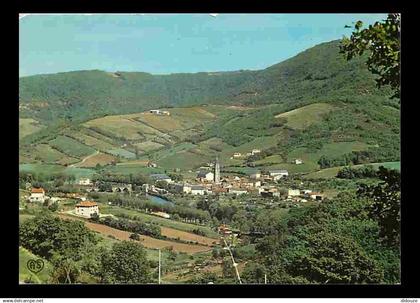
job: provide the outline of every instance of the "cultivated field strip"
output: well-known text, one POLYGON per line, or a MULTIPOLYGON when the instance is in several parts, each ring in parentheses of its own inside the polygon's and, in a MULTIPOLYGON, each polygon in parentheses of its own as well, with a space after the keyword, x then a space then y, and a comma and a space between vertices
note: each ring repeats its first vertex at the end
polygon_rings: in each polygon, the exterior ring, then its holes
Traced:
MULTIPOLYGON (((174 251, 179 252, 184 252, 190 254, 198 253, 201 252, 210 251, 213 247, 201 245, 188 244, 165 240, 156 239, 148 236, 140 235, 140 242, 143 246, 147 248, 158 249, 168 248, 172 247, 174 251)), ((106 236, 112 236, 119 240, 133 241, 130 238, 131 232, 124 231, 120 230, 101 224, 89 222, 85 220, 70 216, 61 214, 58 215, 63 219, 80 220, 85 222, 85 226, 93 231, 100 233, 106 236)))

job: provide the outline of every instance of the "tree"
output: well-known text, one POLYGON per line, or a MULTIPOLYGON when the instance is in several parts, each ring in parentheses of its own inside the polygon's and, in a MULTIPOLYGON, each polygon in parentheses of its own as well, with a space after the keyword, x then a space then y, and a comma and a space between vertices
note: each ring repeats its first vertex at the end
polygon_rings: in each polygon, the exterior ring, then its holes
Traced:
POLYGON ((137 233, 132 233, 129 238, 136 241, 140 241, 140 235, 137 233))
POLYGON ((390 85, 394 92, 393 97, 400 98, 400 20, 401 16, 397 13, 393 13, 388 15, 387 19, 369 26, 368 28, 362 29, 363 25, 363 21, 357 21, 355 25, 354 30, 350 38, 344 38, 340 47, 340 52, 345 54, 348 61, 357 56, 361 56, 365 51, 369 51, 369 56, 367 62, 368 70, 374 74, 380 76, 376 80, 378 88, 385 85, 390 85))
POLYGON ((59 207, 58 203, 56 202, 53 203, 49 206, 48 207, 49 210, 53 212, 57 211, 59 207))
POLYGON ((250 284, 263 284, 265 281, 265 277, 266 271, 265 266, 261 264, 256 262, 251 262, 247 264, 241 276, 241 278, 245 283, 250 284))
POLYGON ((100 217, 99 217, 98 213, 94 212, 96 213, 91 214, 90 220, 94 222, 99 222, 100 217))
POLYGON ((383 272, 374 260, 368 256, 364 251, 353 239, 332 233, 323 231, 316 233, 311 233, 306 240, 308 244, 308 251, 297 254, 289 269, 293 276, 301 276, 315 283, 378 283, 382 281, 383 277, 383 272))
POLYGON ((380 166, 377 175, 383 182, 376 185, 369 186, 365 184, 361 184, 358 192, 359 196, 367 197, 373 200, 373 201, 369 208, 371 217, 378 221, 380 228, 380 236, 389 246, 399 247, 400 241, 400 209, 401 205, 400 178, 400 173, 396 170, 390 170, 380 166))
POLYGON ((128 284, 136 284, 147 283, 151 281, 149 264, 146 258, 146 253, 142 246, 136 242, 122 241, 124 242, 115 243, 110 251, 103 254, 101 262, 101 277, 103 282, 115 284, 119 283, 128 284))
POLYGON ((235 270, 233 266, 232 261, 230 257, 225 257, 223 260, 222 267, 223 277, 226 278, 233 278, 235 275, 235 270))

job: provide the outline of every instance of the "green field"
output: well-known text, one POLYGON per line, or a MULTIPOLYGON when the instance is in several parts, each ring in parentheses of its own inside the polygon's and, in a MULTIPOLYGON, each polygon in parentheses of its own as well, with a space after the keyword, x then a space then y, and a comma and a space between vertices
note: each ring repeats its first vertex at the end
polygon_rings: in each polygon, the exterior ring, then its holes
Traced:
POLYGON ((52 271, 52 266, 47 260, 43 259, 44 264, 44 268, 40 272, 35 274, 28 270, 27 266, 27 262, 32 259, 36 260, 41 258, 33 254, 29 251, 23 247, 19 247, 19 281, 23 281, 31 278, 31 282, 39 284, 46 284, 49 282, 50 274, 52 271))
POLYGON ((335 107, 329 104, 325 103, 315 103, 303 107, 277 115, 276 118, 287 118, 287 123, 286 125, 292 128, 299 129, 303 129, 315 123, 322 121, 323 115, 330 112, 330 111, 335 109, 335 107))
POLYGON ((75 163, 79 161, 79 159, 67 156, 68 155, 64 154, 53 148, 50 145, 46 144, 40 144, 36 146, 34 151, 36 160, 40 160, 45 163, 53 163, 60 164, 62 165, 75 163))
POLYGON ((33 119, 27 118, 20 118, 19 121, 19 139, 21 139, 30 134, 34 133, 43 128, 43 126, 37 121, 33 119))
POLYGON ((162 168, 152 168, 146 167, 143 165, 137 164, 130 164, 126 163, 128 164, 124 164, 113 166, 107 166, 104 170, 109 173, 126 175, 131 174, 137 174, 139 173, 148 175, 151 174, 158 173, 162 173, 166 170, 162 168))
MULTIPOLYGON (((340 166, 338 167, 333 167, 324 169, 304 175, 306 176, 303 177, 308 178, 315 179, 319 178, 324 179, 335 178, 339 170, 345 167, 346 166, 340 166)), ((377 170, 380 166, 384 166, 385 168, 392 169, 400 170, 400 162, 384 162, 382 163, 376 163, 357 165, 352 165, 351 167, 355 168, 359 168, 364 166, 366 165, 370 165, 377 170)))
POLYGON ((84 126, 89 127, 96 127, 100 129, 117 137, 124 138, 127 140, 137 140, 144 139, 146 135, 152 136, 158 136, 163 137, 166 135, 160 131, 135 120, 140 114, 132 114, 130 115, 122 115, 108 116, 92 120, 85 123, 84 126))
POLYGON ((62 173, 68 175, 74 175, 76 178, 81 177, 87 177, 95 175, 95 171, 90 169, 73 167, 66 167, 61 165, 49 164, 19 164, 19 171, 21 172, 38 173, 42 173, 48 175, 58 174, 62 173))
POLYGON ((212 237, 216 237, 219 235, 214 231, 209 228, 209 227, 186 223, 173 220, 169 219, 162 218, 134 210, 122 208, 121 207, 111 206, 105 204, 101 204, 101 213, 106 214, 111 214, 115 215, 124 214, 132 216, 137 216, 141 218, 144 222, 151 223, 153 222, 161 226, 177 229, 182 231, 191 232, 195 229, 199 229, 205 232, 207 236, 212 237))
POLYGON ((179 168, 183 170, 187 170, 195 168, 202 165, 212 159, 207 156, 201 155, 187 151, 182 151, 172 155, 168 156, 157 161, 158 165, 164 168, 171 169, 179 168))
POLYGON ((104 151, 115 148, 116 146, 108 142, 92 136, 85 133, 81 131, 77 132, 69 132, 65 134, 68 136, 74 138, 74 139, 79 141, 86 145, 90 146, 98 150, 104 151))
POLYGON ((94 153, 96 150, 93 148, 83 144, 69 137, 65 136, 58 136, 58 137, 50 141, 49 142, 50 145, 62 152, 73 157, 77 157, 80 158, 94 153))
POLYGON ((113 155, 126 158, 129 159, 133 159, 137 156, 135 154, 131 152, 121 148, 115 148, 117 149, 107 150, 106 152, 113 155))

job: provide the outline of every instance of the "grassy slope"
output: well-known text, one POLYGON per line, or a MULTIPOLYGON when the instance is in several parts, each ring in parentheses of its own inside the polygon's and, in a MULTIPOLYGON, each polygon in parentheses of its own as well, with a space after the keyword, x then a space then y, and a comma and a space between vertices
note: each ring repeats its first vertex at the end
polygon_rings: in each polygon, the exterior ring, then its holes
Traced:
MULTIPOLYGON (((314 152, 306 148, 313 142, 318 141, 314 135, 323 134, 323 130, 315 130, 301 139, 302 143, 290 145, 287 155, 287 162, 296 157, 304 158, 305 164, 298 166, 280 162, 279 154, 261 160, 257 164, 275 168, 283 166, 293 172, 313 171, 318 168, 316 163, 321 155, 337 155, 356 150, 363 150, 370 144, 377 144, 381 139, 373 138, 366 132, 360 137, 361 131, 354 131, 355 127, 371 130, 395 141, 392 136, 387 136, 385 132, 398 131, 398 111, 387 103, 386 90, 379 91, 374 88, 372 76, 367 72, 362 59, 346 62, 338 52, 338 41, 316 46, 284 62, 258 72, 218 73, 212 76, 205 73, 162 76, 153 76, 142 73, 122 73, 120 77, 99 71, 66 73, 45 76, 27 77, 21 79, 22 102, 37 104, 37 94, 48 94, 51 107, 59 105, 52 103, 55 97, 44 91, 46 84, 63 90, 63 99, 70 98, 74 92, 71 88, 76 84, 80 95, 88 93, 91 99, 80 107, 91 106, 107 92, 110 101, 104 103, 104 110, 112 112, 119 111, 123 113, 145 108, 149 101, 153 99, 153 107, 157 107, 168 92, 172 92, 167 102, 173 102, 176 106, 195 103, 208 103, 210 96, 216 101, 224 103, 243 103, 251 106, 227 106, 215 105, 167 108, 171 113, 170 117, 138 113, 103 117, 85 122, 78 130, 69 134, 72 138, 60 136, 49 142, 64 152, 79 158, 98 150, 119 156, 121 162, 134 160, 137 146, 141 161, 150 159, 158 163, 161 170, 183 167, 191 169, 211 160, 218 154, 224 166, 244 164, 244 159, 234 160, 229 159, 234 152, 246 153, 254 148, 265 149, 278 145, 288 145, 290 131, 287 126, 303 132, 315 125, 327 125, 325 118, 327 114, 336 120, 335 129, 326 130, 333 136, 350 136, 347 142, 339 142, 335 139, 326 139, 320 151, 314 152), (347 108, 353 108, 346 112, 347 122, 336 114, 328 114, 335 104, 340 106, 338 113, 347 108), (272 127, 278 113, 288 121, 284 127, 272 127), (192 144, 183 141, 201 133, 207 135, 192 144), (146 89, 147 93, 140 104, 132 104, 132 98, 143 94, 146 89), (87 82, 95 86, 88 92, 84 92, 87 82), (382 105, 370 108, 363 106, 372 103, 382 105), (208 144, 212 138, 219 137, 214 144, 208 144), (124 107, 119 103, 121 98, 125 100, 124 107), (265 107, 266 102, 278 104, 265 107), (128 146, 121 148, 123 142, 128 142, 128 146), (88 127, 99 127, 100 132, 88 127), (116 89, 109 93, 108 86, 116 89), (217 147, 222 148, 221 153, 217 152, 217 147), (165 85, 157 84, 164 80, 165 85), (159 87, 161 91, 153 91, 159 87)), ((106 168, 123 173, 136 172, 136 167, 132 165, 106 168)), ((25 146, 25 153, 20 155, 21 162, 32 162, 31 147, 25 146)), ((42 162, 55 162, 45 158, 58 156, 45 154, 41 157, 42 162)), ((77 112, 81 118, 85 114, 77 112)))
POLYGON ((40 273, 35 274, 29 271, 27 267, 27 262, 32 259, 41 259, 23 247, 19 247, 19 281, 23 281, 30 278, 32 275, 32 282, 40 284, 47 284, 49 279, 50 274, 52 270, 52 265, 48 261, 44 260, 44 268, 40 273))

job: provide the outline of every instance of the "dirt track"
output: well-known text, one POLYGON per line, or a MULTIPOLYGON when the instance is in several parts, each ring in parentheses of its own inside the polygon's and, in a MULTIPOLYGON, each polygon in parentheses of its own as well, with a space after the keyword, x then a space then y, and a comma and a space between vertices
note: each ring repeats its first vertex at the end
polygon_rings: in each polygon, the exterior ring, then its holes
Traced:
POLYGON ((179 237, 181 240, 188 241, 194 241, 199 243, 200 244, 209 245, 213 245, 217 244, 220 240, 198 235, 188 232, 180 231, 176 229, 161 226, 161 234, 169 238, 175 239, 179 237))

